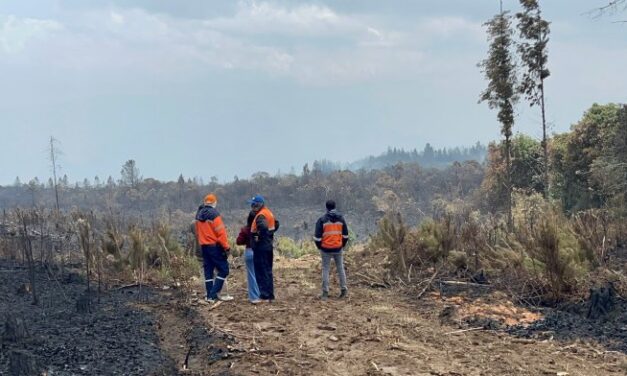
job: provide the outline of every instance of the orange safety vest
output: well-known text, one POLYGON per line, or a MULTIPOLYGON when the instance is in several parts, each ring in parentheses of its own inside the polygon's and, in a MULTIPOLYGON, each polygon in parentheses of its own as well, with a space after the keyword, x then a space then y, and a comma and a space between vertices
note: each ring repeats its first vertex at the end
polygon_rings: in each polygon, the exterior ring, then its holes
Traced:
POLYGON ((259 216, 263 216, 266 219, 268 226, 269 231, 275 231, 275 219, 272 212, 266 207, 265 206, 261 208, 261 209, 256 215, 253 221, 251 228, 251 232, 253 233, 257 233, 257 220, 259 216))
POLYGON ((199 245, 221 245, 225 249, 229 248, 227 231, 220 215, 213 220, 208 220, 203 222, 199 221, 196 221, 196 232, 199 245))
POLYGON ((335 249, 342 248, 343 242, 343 223, 340 221, 336 222, 327 222, 323 224, 323 230, 322 237, 321 246, 326 249, 335 249))

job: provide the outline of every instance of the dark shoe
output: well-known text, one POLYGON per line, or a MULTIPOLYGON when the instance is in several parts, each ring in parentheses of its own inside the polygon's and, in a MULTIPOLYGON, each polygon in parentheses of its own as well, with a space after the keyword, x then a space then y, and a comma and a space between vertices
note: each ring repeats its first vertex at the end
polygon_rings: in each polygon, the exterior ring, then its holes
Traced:
POLYGON ((320 299, 324 301, 326 301, 328 298, 329 297, 328 292, 323 292, 321 295, 320 299))
POLYGON ((348 296, 348 290, 346 289, 342 289, 340 294, 339 298, 347 298, 348 296))

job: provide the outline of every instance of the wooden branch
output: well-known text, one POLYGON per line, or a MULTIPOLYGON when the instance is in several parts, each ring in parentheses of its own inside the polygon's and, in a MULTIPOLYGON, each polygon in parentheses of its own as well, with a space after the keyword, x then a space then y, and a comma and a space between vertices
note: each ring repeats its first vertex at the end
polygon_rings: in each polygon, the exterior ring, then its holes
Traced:
POLYGON ((447 335, 463 333, 473 331, 483 330, 486 328, 482 327, 476 327, 472 328, 454 331, 445 333, 447 335))
POLYGON ((463 285, 467 286, 484 287, 492 287, 492 285, 488 284, 481 284, 469 282, 459 281, 447 280, 449 281, 440 281, 441 284, 450 285, 463 285))
POLYGON ((125 285, 118 287, 112 290, 116 291, 128 288, 136 287, 140 287, 143 285, 140 283, 133 283, 131 284, 125 285))
POLYGON ((427 282, 425 286, 421 292, 417 295, 417 299, 421 299, 421 298, 429 288, 433 282, 433 281, 438 274, 440 270, 440 268, 438 268, 427 282))

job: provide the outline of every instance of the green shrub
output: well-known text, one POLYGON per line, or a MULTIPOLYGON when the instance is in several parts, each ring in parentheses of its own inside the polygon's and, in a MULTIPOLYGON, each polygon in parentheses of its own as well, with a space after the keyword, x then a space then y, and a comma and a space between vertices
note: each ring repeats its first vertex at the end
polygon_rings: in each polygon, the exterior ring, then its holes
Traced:
POLYGON ((514 211, 518 218, 516 225, 516 238, 522 246, 525 259, 524 267, 535 277, 543 280, 551 294, 551 298, 557 301, 561 300, 564 293, 575 291, 578 286, 578 281, 584 274, 590 270, 590 257, 582 248, 573 230, 571 222, 564 216, 560 210, 543 201, 536 200, 537 197, 529 197, 525 200, 518 201, 514 211), (527 260, 528 256, 532 260, 527 260))
POLYGON ((277 239, 276 246, 275 248, 279 254, 285 257, 292 258, 299 258, 305 255, 310 254, 314 254, 318 252, 313 241, 301 241, 300 244, 297 243, 291 238, 283 236, 279 236, 277 239))

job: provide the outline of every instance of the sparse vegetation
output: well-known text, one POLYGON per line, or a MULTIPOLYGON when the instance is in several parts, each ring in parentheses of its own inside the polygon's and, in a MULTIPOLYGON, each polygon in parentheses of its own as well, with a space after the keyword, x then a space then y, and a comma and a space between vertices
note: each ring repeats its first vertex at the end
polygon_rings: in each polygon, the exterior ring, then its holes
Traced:
MULTIPOLYGON (((78 52, 92 44, 105 48, 102 57, 130 42, 138 53, 97 66, 131 71, 137 79, 121 99, 114 96, 120 85, 104 82, 114 74, 91 75, 89 70, 75 69, 96 60, 72 55, 57 61, 79 73, 79 80, 67 87, 72 94, 47 102, 44 95, 30 96, 28 105, 42 105, 45 114, 19 114, 26 104, 8 101, 9 122, 31 128, 50 111, 54 123, 90 119, 100 107, 88 105, 67 116, 65 105, 95 98, 111 106, 130 103, 138 110, 100 118, 99 127, 115 121, 122 128, 151 110, 151 130, 102 129, 99 134, 121 168, 116 176, 73 179, 61 170, 59 142, 52 136, 46 143, 51 177, 17 177, 11 186, 0 186, 0 374, 303 374, 556 374, 617 375, 627 367, 627 103, 593 104, 567 132, 551 134, 545 106, 545 82, 548 78, 549 25, 537 0, 518 0, 518 13, 503 8, 485 24, 488 54, 477 66, 487 82, 478 99, 495 112, 502 138, 492 143, 450 148, 388 148, 386 153, 343 164, 320 158, 288 173, 259 171, 245 179, 189 178, 153 163, 146 171, 179 176, 174 182, 144 177, 131 154, 143 157, 177 150, 185 139, 190 156, 175 156, 167 162, 189 169, 201 166, 204 176, 225 174, 229 153, 262 156, 245 167, 264 165, 269 170, 286 165, 285 150, 298 152, 301 145, 356 148, 369 136, 378 145, 392 132, 409 144, 418 133, 389 131, 389 125, 405 122, 435 127, 457 120, 460 133, 448 138, 467 137, 481 125, 458 105, 464 86, 433 66, 444 65, 447 73, 466 72, 457 62, 428 61, 434 54, 449 57, 439 44, 461 45, 475 52, 476 20, 440 15, 412 28, 428 36, 417 44, 406 30, 385 27, 396 18, 381 22, 362 13, 336 12, 330 4, 237 3, 233 17, 202 18, 194 5, 173 15, 144 8, 91 10, 87 23, 73 24, 69 5, 62 13, 32 18, 0 13, 0 63, 11 69, 33 68, 31 59, 74 43, 73 32, 81 33, 78 52), (275 138, 285 117, 271 113, 277 110, 236 95, 240 89, 257 82, 256 72, 277 72, 280 85, 266 85, 279 91, 297 76, 303 88, 315 82, 319 87, 303 96, 276 95, 279 104, 301 110, 295 128, 275 138), (327 257, 321 257, 312 237, 316 220, 332 198, 348 221, 349 241, 343 258, 334 253, 332 281, 327 285, 327 257), (254 244, 253 260, 234 239, 249 214, 248 198, 261 193, 277 219, 273 256, 260 247, 268 230, 259 217, 254 235, 244 227, 238 241, 254 244), (435 109, 447 114, 400 115, 391 110, 416 103, 429 106, 433 89, 446 89, 448 100, 435 109), (152 111, 141 80, 156 78, 174 67, 184 74, 149 87, 171 101, 171 105, 152 111), (227 67, 239 81, 221 97, 221 87, 187 91, 183 81, 223 84, 217 72, 227 67), (195 222, 196 207, 210 191, 205 202, 220 211, 220 221, 211 213, 203 226, 195 222), (398 87, 403 96, 380 95, 375 84, 353 86, 365 77, 373 82, 385 76, 385 90, 398 87), (165 121, 202 125, 192 134, 168 134, 165 121), (336 95, 335 79, 342 84, 341 96, 364 92, 346 103, 333 103, 333 96, 318 103, 296 103, 336 95), (379 126, 356 137, 344 122, 379 126), (325 43, 341 32, 331 57, 320 61, 325 43), (165 51, 177 52, 146 71, 143 66, 165 51), (348 44, 359 45, 361 65, 352 65, 348 44), (273 275, 278 297, 270 299, 264 277, 273 275), (541 113, 519 113, 516 106, 521 98, 541 113), (368 109, 352 117, 337 116, 337 108, 368 109), (288 47, 304 36, 316 51, 288 47), (248 114, 231 114, 221 107, 234 102, 248 114), (138 142, 153 143, 156 136, 165 141, 147 153, 138 142), (537 133, 517 134, 519 122, 527 129, 537 120, 537 133), (96 76, 96 96, 80 80, 96 76), (410 84, 425 83, 419 98, 410 94, 410 84), (226 250, 221 231, 226 227, 230 252, 220 252, 215 240, 226 250), (241 119, 261 122, 239 133, 241 119), (93 38, 90 34, 104 25, 107 31, 93 38), (174 110, 183 104, 188 114, 181 116, 174 110), (281 47, 268 42, 280 35, 281 47), (188 63, 202 60, 202 70, 188 63), (214 54, 214 45, 228 51, 214 54), (196 225, 204 233, 196 240, 196 225), (194 118, 209 112, 199 123, 194 118)), ((326 221, 314 240, 335 249, 347 239, 343 227, 326 221)), ((94 156, 73 155, 64 165, 76 169, 77 161, 100 172, 94 156)), ((50 74, 38 74, 24 81, 28 89, 41 78, 56 91, 64 86, 48 82, 50 74)), ((627 7, 627 0, 607 1, 598 14, 627 7)), ((67 150, 91 151, 94 142, 67 150)), ((29 91, 19 87, 15 98, 29 91)), ((274 222, 264 213, 267 228, 274 222)))

